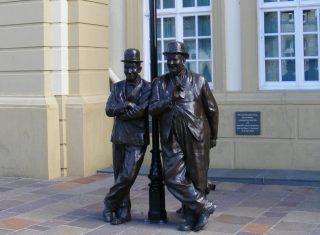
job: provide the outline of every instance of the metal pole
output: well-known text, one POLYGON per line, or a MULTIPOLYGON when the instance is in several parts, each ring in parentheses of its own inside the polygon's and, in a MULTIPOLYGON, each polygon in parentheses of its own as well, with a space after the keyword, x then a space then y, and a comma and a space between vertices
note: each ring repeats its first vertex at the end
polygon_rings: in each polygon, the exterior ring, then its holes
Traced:
MULTIPOLYGON (((152 149, 151 151, 152 155, 150 171, 149 176, 150 181, 149 188, 149 207, 148 218, 149 222, 156 223, 163 223, 167 221, 167 214, 165 208, 165 199, 163 179, 159 145, 159 133, 158 122, 156 118, 152 118, 152 149)), ((155 5, 156 0, 149 0, 150 18, 150 74, 153 81, 157 76, 157 34, 156 23, 157 25, 156 3, 155 5)))

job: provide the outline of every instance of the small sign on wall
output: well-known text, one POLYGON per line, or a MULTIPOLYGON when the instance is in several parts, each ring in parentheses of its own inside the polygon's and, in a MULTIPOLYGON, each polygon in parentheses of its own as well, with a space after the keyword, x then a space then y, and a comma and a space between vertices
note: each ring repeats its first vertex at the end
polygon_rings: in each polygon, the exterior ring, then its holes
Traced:
POLYGON ((235 121, 236 135, 260 135, 261 133, 261 113, 259 112, 236 112, 235 115, 235 121))

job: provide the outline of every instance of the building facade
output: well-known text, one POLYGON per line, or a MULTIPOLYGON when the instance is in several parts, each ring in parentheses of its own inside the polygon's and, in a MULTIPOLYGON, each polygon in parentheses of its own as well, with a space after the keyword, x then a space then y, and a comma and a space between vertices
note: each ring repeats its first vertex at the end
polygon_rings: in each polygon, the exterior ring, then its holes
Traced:
MULTIPOLYGON (((124 49, 131 47, 139 48, 143 54, 144 78, 151 81, 148 70, 149 58, 148 38, 149 9, 147 0, 8 0, 0 2, 0 175, 51 178, 68 175, 86 176, 112 164, 112 148, 109 140, 113 121, 104 114, 105 101, 110 93, 110 78, 114 80, 123 78, 123 66, 121 61, 124 49)), ((190 55, 187 65, 190 69, 205 75, 209 82, 220 109, 220 121, 217 147, 211 151, 211 168, 285 169, 320 170, 320 83, 319 79, 320 3, 316 0, 157 0, 158 73, 166 72, 165 61, 161 53, 169 40, 180 40, 185 42, 190 55)), ((145 164, 150 164, 150 156, 146 156, 145 164)))

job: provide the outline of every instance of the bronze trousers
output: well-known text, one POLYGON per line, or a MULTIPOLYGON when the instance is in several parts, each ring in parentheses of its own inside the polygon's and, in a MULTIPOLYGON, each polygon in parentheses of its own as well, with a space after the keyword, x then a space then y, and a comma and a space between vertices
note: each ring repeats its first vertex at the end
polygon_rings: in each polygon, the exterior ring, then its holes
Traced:
POLYGON ((104 202, 107 208, 108 208, 112 211, 116 211, 120 207, 130 207, 130 190, 138 174, 141 167, 146 149, 146 146, 123 145, 121 144, 113 144, 113 163, 115 182, 113 186, 111 187, 109 192, 106 196, 104 202))
MULTIPOLYGON (((173 129, 169 137, 168 141, 162 143, 164 176, 165 183, 169 191, 185 206, 195 212, 201 212, 208 201, 205 197, 205 194, 196 188, 188 173, 187 172, 186 161, 184 153, 183 148, 193 146, 187 146, 189 142, 181 142, 181 138, 185 137, 175 129, 173 129)), ((205 182, 203 186, 205 189, 207 182, 207 178, 205 178, 205 182)), ((204 180, 202 176, 200 180, 204 180)), ((207 174, 205 170, 205 176, 207 174)))

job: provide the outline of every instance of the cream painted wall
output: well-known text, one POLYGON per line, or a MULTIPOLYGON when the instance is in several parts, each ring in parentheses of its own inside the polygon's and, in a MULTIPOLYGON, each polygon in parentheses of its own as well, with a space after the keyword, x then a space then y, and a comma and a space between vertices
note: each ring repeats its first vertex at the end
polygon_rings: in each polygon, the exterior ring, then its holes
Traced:
POLYGON ((0 137, 1 141, 0 148, 0 176, 18 176, 42 178, 53 178, 61 176, 59 146, 59 112, 57 103, 52 93, 52 76, 51 72, 52 66, 52 55, 50 35, 51 31, 50 22, 50 14, 51 6, 49 1, 22 1, 1 1, 0 8, 0 78, 0 137))
POLYGON ((253 92, 257 91, 259 86, 258 67, 258 34, 257 9, 257 1, 245 0, 240 0, 241 30, 241 56, 242 78, 242 91, 247 92, 253 92))
POLYGON ((67 123, 66 127, 67 145, 67 175, 74 175, 85 176, 93 174, 99 169, 105 168, 110 165, 112 161, 111 152, 111 145, 109 140, 112 127, 112 121, 106 117, 104 111, 106 99, 109 94, 109 81, 108 77, 109 59, 109 0, 97 0, 91 1, 79 0, 69 1, 69 94, 66 104, 66 117, 67 123))
POLYGON ((123 69, 123 64, 121 61, 123 58, 123 53, 126 48, 126 0, 111 0, 110 3, 110 17, 109 15, 110 27, 109 25, 110 31, 109 35, 110 41, 110 47, 109 51, 111 59, 110 60, 110 67, 119 78, 124 78, 123 69))
POLYGON ((219 136, 218 141, 217 148, 211 152, 211 167, 216 168, 243 168, 266 169, 285 169, 316 170, 320 169, 320 125, 318 116, 320 115, 320 92, 285 92, 265 92, 220 94, 216 95, 220 110, 219 136), (235 112, 239 111, 257 111, 261 112, 261 135, 255 136, 240 136, 235 134, 235 112))

